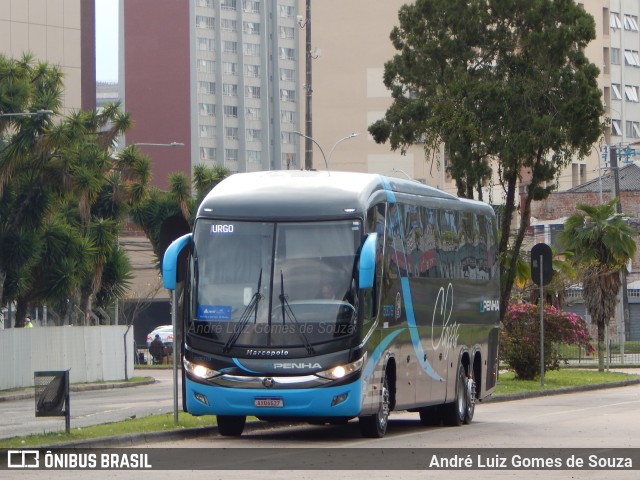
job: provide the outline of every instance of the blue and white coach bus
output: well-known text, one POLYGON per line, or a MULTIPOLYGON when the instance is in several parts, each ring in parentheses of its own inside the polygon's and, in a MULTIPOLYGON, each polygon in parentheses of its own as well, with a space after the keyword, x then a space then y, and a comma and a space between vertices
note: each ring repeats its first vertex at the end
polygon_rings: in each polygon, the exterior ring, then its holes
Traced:
POLYGON ((484 203, 462 199, 413 181, 360 173, 300 171, 272 171, 232 175, 214 188, 200 205, 192 233, 174 242, 165 255, 163 264, 166 288, 175 288, 166 272, 177 271, 180 249, 187 251, 186 277, 176 320, 181 332, 183 356, 183 409, 194 415, 215 414, 221 435, 238 436, 244 430, 246 415, 265 420, 304 420, 313 423, 341 423, 358 417, 363 436, 383 437, 391 411, 418 412, 423 425, 470 423, 477 401, 492 393, 496 386, 499 321, 499 275, 496 220, 492 208, 484 203))

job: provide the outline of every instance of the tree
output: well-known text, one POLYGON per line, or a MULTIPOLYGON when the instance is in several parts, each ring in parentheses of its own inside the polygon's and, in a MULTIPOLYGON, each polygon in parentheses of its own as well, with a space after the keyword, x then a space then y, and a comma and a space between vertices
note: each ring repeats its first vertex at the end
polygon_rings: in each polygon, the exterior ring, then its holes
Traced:
MULTIPOLYGON (((76 293, 83 319, 90 310, 104 306, 122 293, 130 274, 130 266, 118 247, 117 236, 129 208, 144 198, 150 171, 148 158, 128 152, 116 158, 110 155, 114 140, 132 125, 129 115, 120 111, 119 104, 110 104, 99 111, 73 112, 55 124, 48 116, 12 116, 0 118, 2 148, 0 154, 0 302, 17 301, 16 326, 20 325, 30 304, 55 303, 64 305, 71 292, 76 293)), ((0 113, 28 112, 46 109, 57 115, 63 90, 62 75, 59 69, 44 63, 36 63, 29 54, 19 60, 11 60, 0 56, 0 113)))
POLYGON ((164 192, 152 187, 147 199, 132 210, 131 215, 132 219, 143 231, 151 243, 159 265, 166 249, 172 240, 181 235, 173 232, 185 232, 191 229, 199 205, 209 191, 225 178, 231 174, 230 169, 220 166, 209 167, 202 164, 195 166, 193 172, 193 183, 194 195, 192 196, 187 177, 181 173, 172 173, 169 178, 170 191, 164 192))
POLYGON ((582 282, 583 294, 587 309, 597 327, 597 334, 599 370, 604 371, 604 349, 605 329, 615 312, 616 300, 621 284, 621 271, 635 254, 637 247, 634 239, 636 234, 632 227, 625 220, 624 215, 616 212, 615 208, 618 198, 606 204, 595 206, 577 205, 578 212, 568 218, 565 223, 564 230, 559 237, 560 242, 573 253, 573 260, 582 282))
POLYGON ((410 145, 424 143, 426 154, 435 154, 443 142, 449 155, 448 173, 455 179, 459 195, 471 198, 488 183, 495 167, 505 195, 505 205, 501 211, 499 255, 503 266, 501 289, 501 316, 505 313, 517 270, 517 258, 529 223, 531 201, 545 199, 555 187, 553 180, 570 161, 587 155, 604 130, 600 118, 604 112, 597 80, 598 68, 588 61, 583 52, 588 43, 595 38, 595 20, 572 0, 418 0, 413 4, 403 6, 399 12, 399 25, 391 31, 391 40, 398 53, 385 64, 384 83, 391 91, 393 101, 382 119, 370 125, 369 130, 377 143, 389 142, 392 149, 404 152, 410 145), (522 196, 518 197, 518 185, 525 170, 531 171, 531 179, 522 196), (512 238, 511 223, 519 202, 521 223, 512 238))

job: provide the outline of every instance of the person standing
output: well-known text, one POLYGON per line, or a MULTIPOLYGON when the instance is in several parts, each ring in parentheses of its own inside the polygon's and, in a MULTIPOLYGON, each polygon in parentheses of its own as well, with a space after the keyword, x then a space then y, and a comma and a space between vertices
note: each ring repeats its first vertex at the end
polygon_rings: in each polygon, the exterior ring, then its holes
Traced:
POLYGON ((160 337, 157 333, 154 339, 151 343, 149 347, 149 352, 153 359, 154 364, 161 364, 163 358, 165 354, 165 350, 163 342, 162 342, 160 337))

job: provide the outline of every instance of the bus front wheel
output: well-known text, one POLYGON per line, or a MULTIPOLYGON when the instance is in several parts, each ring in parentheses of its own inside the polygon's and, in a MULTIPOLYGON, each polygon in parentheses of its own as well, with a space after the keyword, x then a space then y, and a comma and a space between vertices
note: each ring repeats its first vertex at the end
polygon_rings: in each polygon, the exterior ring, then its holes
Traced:
POLYGON ((382 438, 386 432, 391 405, 391 396, 389 388, 389 383, 387 375, 385 373, 382 384, 380 395, 380 402, 376 414, 359 417, 359 423, 362 435, 369 438, 382 438))
POLYGON ((243 432, 246 420, 245 416, 217 415, 217 420, 218 430, 221 436, 225 436, 234 437, 241 436, 242 432, 243 432))

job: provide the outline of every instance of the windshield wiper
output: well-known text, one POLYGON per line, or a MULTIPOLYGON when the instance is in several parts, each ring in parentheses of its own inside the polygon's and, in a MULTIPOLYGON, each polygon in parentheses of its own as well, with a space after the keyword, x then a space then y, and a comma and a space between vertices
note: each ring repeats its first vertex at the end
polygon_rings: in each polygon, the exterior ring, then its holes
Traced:
POLYGON ((240 336, 244 328, 249 321, 253 312, 254 314, 254 323, 257 322, 258 307, 259 303, 263 296, 260 292, 261 288, 262 268, 260 271, 257 290, 253 295, 249 303, 244 310, 240 319, 236 325, 233 333, 226 343, 223 349, 223 353, 228 353, 235 344, 240 336))
POLYGON ((287 297, 284 292, 283 276, 283 272, 281 270, 281 293, 279 296, 282 308, 282 317, 283 325, 285 324, 285 320, 288 319, 292 321, 296 326, 296 330, 301 341, 305 347, 308 354, 314 354, 315 352, 314 348, 311 345, 307 337, 300 327, 300 324, 297 320, 287 300, 287 297))

